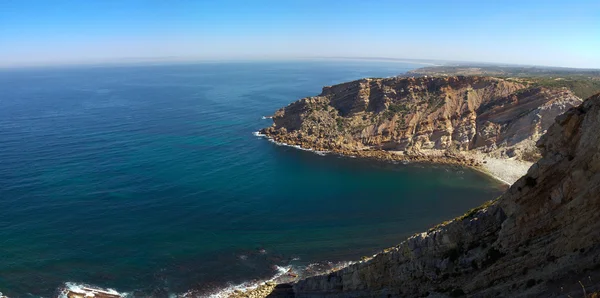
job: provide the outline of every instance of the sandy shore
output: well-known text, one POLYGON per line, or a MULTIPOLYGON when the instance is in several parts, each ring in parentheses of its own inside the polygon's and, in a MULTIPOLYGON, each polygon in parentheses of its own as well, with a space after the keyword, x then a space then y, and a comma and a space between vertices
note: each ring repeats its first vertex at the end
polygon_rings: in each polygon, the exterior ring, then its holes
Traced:
MULTIPOLYGON (((527 173, 528 170, 533 163, 515 159, 516 158, 501 158, 493 157, 488 154, 473 150, 474 151, 465 151, 461 152, 456 156, 450 158, 446 155, 444 150, 423 150, 420 152, 423 156, 433 158, 432 162, 457 164, 472 168, 480 171, 508 185, 511 185, 527 173), (467 161, 474 161, 476 162, 464 162, 467 161), (449 159, 446 161, 443 159, 449 159), (458 158, 457 156, 462 156, 458 158)), ((396 155, 404 156, 403 152, 394 151, 396 155)))
POLYGON ((511 185, 526 174, 532 163, 519 160, 512 158, 503 158, 493 157, 492 154, 483 153, 475 150, 457 152, 453 154, 448 153, 447 150, 431 149, 421 150, 417 152, 409 153, 402 151, 368 150, 354 150, 338 148, 333 148, 315 147, 313 143, 300 141, 296 138, 289 138, 285 135, 270 135, 257 132, 255 135, 269 139, 279 145, 291 146, 300 149, 314 151, 321 154, 326 153, 333 153, 352 157, 376 159, 386 161, 424 162, 431 163, 459 165, 475 169, 487 174, 500 181, 506 184, 511 185))
POLYGON ((511 185, 527 173, 528 170, 533 163, 514 159, 507 159, 490 157, 480 153, 472 153, 477 160, 481 161, 482 165, 481 166, 486 173, 499 180, 509 185, 511 185))
MULTIPOLYGON (((457 160, 475 160, 475 163, 465 163, 463 165, 480 171, 508 185, 511 185, 527 173, 528 170, 533 163, 520 160, 513 158, 500 158, 489 156, 491 155, 474 150, 469 151, 463 151, 458 154, 464 157, 457 160)), ((422 150, 421 152, 426 156, 432 156, 438 158, 445 156, 444 150, 422 150)))

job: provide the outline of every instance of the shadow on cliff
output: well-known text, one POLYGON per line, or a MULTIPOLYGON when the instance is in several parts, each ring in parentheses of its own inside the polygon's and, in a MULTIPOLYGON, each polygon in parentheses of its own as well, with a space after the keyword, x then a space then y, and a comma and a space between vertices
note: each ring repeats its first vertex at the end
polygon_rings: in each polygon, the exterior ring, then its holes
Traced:
POLYGON ((272 298, 291 298, 295 297, 295 293, 292 285, 290 284, 278 284, 274 289, 267 297, 272 298))

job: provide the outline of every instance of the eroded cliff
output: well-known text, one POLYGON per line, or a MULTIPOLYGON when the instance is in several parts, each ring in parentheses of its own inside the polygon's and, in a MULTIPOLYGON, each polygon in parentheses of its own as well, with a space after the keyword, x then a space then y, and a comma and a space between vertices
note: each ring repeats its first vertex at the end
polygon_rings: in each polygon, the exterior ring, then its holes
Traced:
POLYGON ((444 151, 447 158, 456 152, 476 149, 491 155, 509 157, 517 156, 526 159, 536 159, 536 155, 532 150, 535 142, 547 129, 555 117, 573 106, 580 104, 581 100, 566 89, 531 88, 519 83, 491 77, 473 77, 458 76, 435 78, 427 77, 409 78, 364 79, 324 88, 319 96, 303 98, 276 112, 273 116, 273 126, 260 131, 277 141, 318 150, 336 151, 343 154, 372 156, 374 152, 403 152, 386 157, 418 158, 429 155, 427 150, 444 151))
POLYGON ((600 283, 600 133, 600 93, 557 118, 537 144, 543 157, 529 169, 527 174, 519 180, 499 199, 421 234, 414 235, 397 246, 377 254, 373 259, 355 264, 336 272, 299 281, 294 287, 295 297, 414 297, 423 296, 454 297, 467 295, 475 297, 562 296, 583 297, 584 291, 598 290, 600 283))

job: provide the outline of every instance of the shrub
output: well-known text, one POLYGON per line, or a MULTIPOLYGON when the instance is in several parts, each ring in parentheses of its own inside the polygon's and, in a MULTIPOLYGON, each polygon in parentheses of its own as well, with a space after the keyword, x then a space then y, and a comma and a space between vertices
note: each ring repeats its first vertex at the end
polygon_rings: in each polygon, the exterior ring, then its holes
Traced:
POLYGON ((343 126, 344 122, 343 124, 343 119, 341 118, 336 118, 337 127, 338 131, 342 131, 344 130, 343 126))
POLYGON ((522 152, 521 157, 522 160, 531 162, 535 162, 541 158, 541 154, 539 150, 535 147, 534 147, 526 149, 522 152))

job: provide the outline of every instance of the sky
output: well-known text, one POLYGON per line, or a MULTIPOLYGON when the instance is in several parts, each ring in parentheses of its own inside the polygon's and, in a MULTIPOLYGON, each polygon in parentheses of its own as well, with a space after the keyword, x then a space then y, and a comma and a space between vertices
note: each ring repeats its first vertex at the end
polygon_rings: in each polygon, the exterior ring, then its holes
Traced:
POLYGON ((0 0, 0 66, 89 63, 149 60, 251 60, 329 57, 368 57, 447 60, 592 68, 600 68, 600 0, 538 1, 487 0, 483 1, 435 0, 406 1, 398 0, 204 0, 143 0, 71 0, 0 0))

